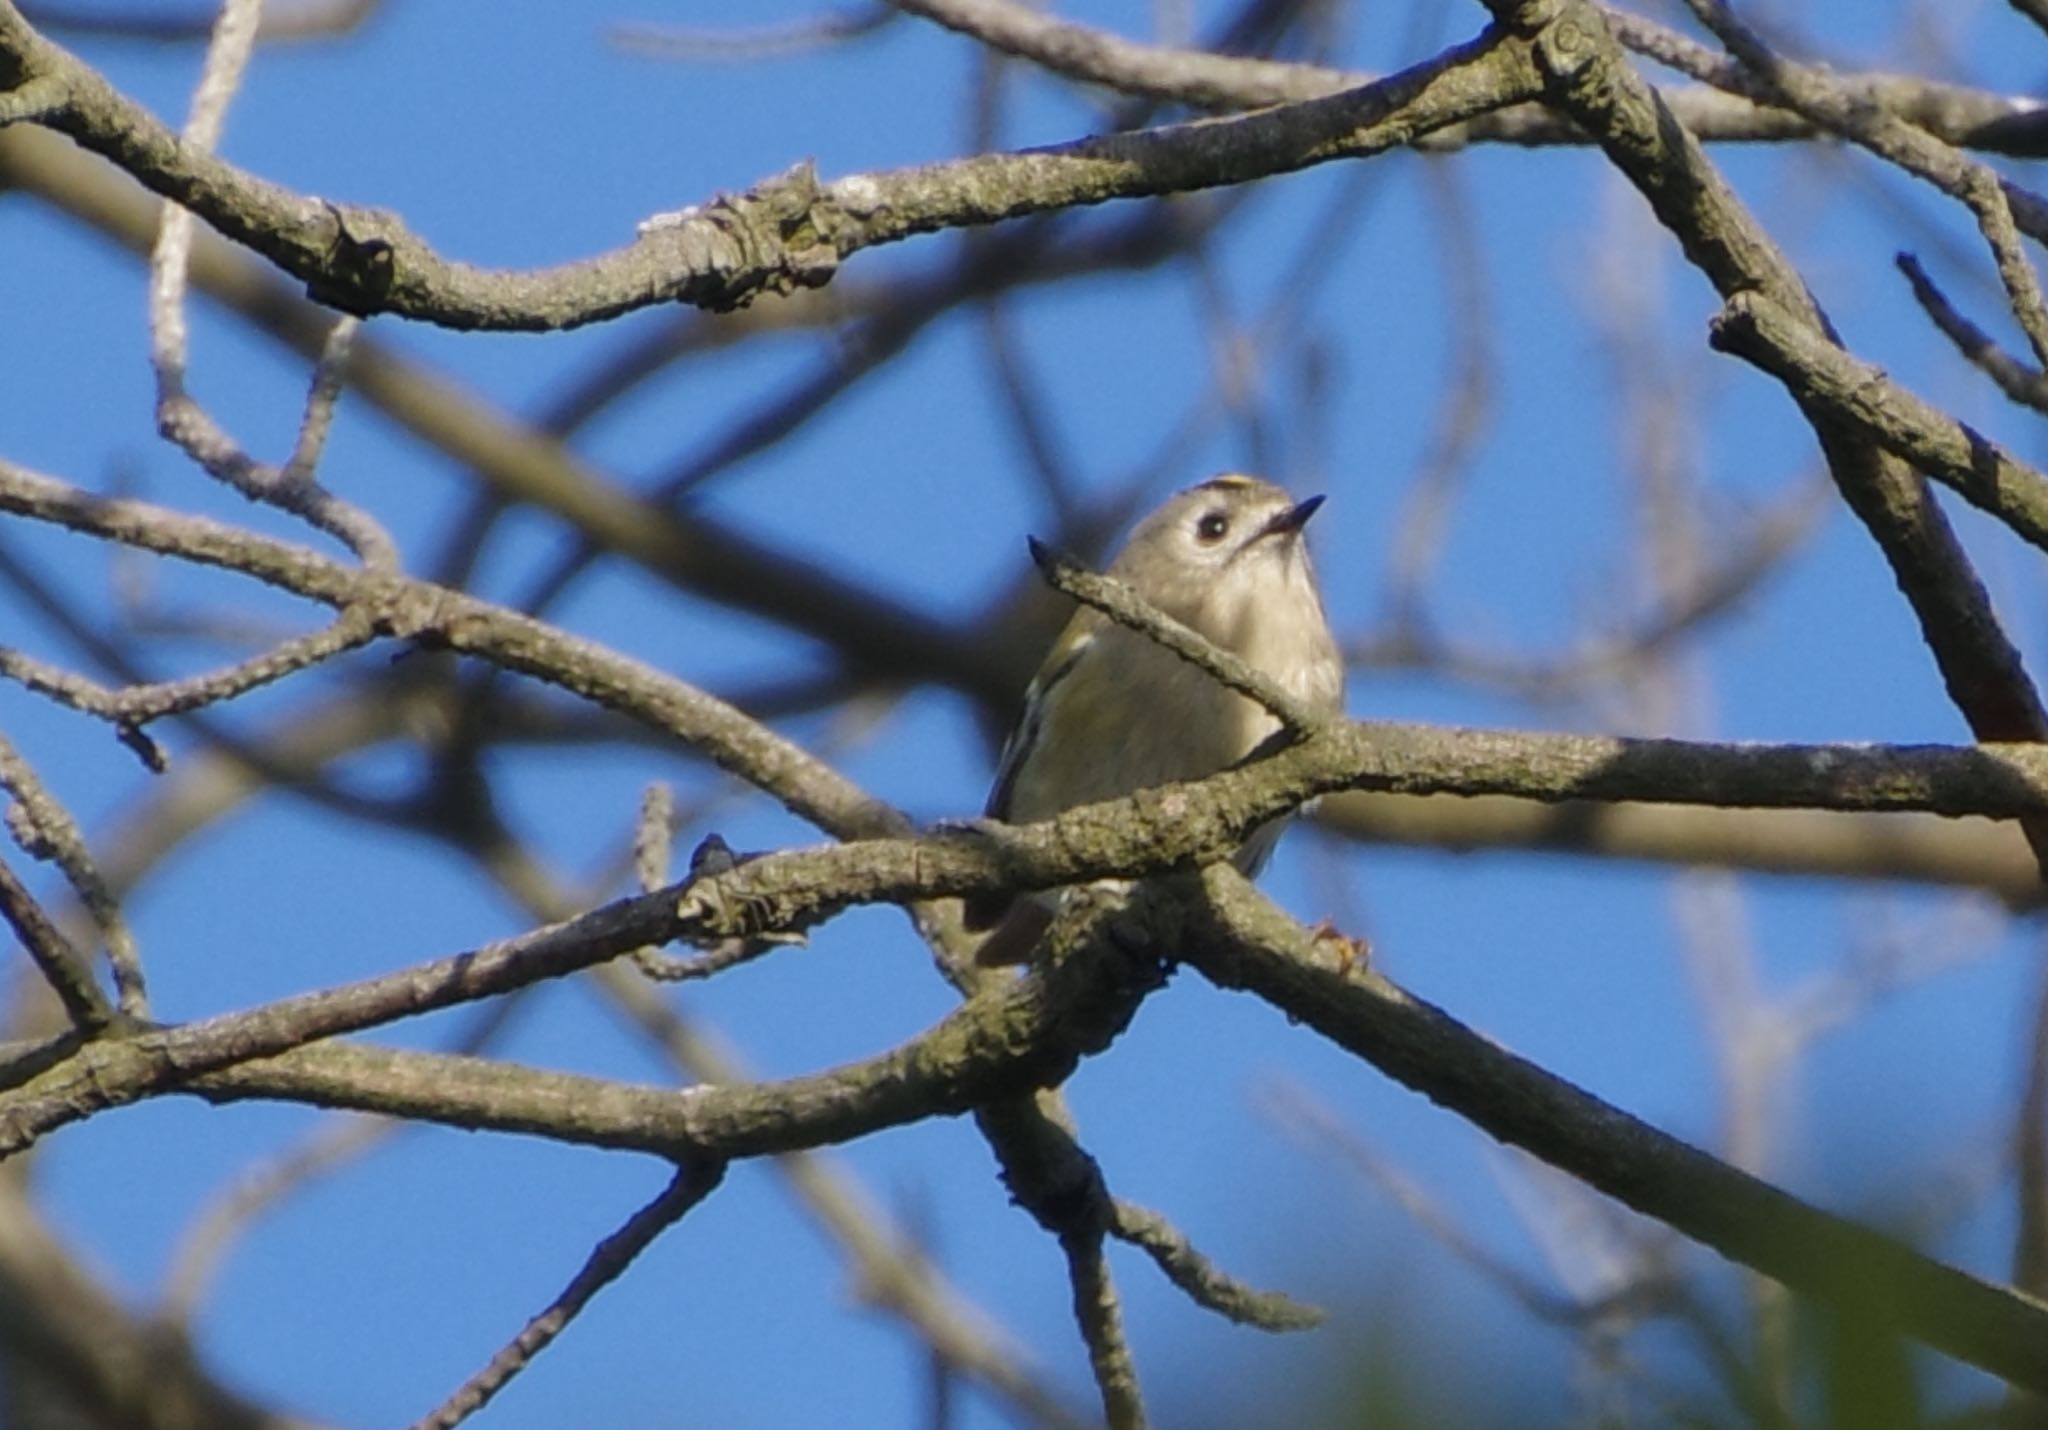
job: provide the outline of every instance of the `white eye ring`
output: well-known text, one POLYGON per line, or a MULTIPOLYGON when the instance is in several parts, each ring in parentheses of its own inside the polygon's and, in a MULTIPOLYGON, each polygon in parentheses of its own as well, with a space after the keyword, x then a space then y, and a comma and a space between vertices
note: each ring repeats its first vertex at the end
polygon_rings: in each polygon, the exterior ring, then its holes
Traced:
POLYGON ((1228 516, 1220 510, 1211 510, 1203 515, 1198 521, 1195 528, 1197 539, 1205 544, 1214 544, 1228 534, 1230 524, 1228 516))

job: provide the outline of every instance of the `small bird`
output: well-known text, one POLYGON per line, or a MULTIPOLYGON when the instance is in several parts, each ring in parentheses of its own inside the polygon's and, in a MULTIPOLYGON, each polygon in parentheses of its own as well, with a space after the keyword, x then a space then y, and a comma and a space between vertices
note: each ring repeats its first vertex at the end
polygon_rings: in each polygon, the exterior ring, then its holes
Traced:
MULTIPOLYGON (((1272 713, 1146 637, 1090 609, 1081 609, 1054 643, 1027 689, 1022 717, 1005 747, 985 813, 1010 824, 1044 820, 1073 807, 1127 795, 1139 789, 1211 775, 1241 760, 1280 727, 1272 713)), ((1331 635, 1304 539, 1305 525, 1324 500, 1319 495, 1296 503, 1280 486, 1246 475, 1223 474, 1177 493, 1137 525, 1107 571, 1155 607, 1271 677, 1311 709, 1336 713, 1342 705, 1343 662, 1331 635)), ((1025 962, 1051 920, 1056 894, 970 898, 965 915, 969 930, 993 929, 975 955, 982 967, 1025 962)), ((1285 821, 1276 820, 1258 829, 1233 858, 1249 878, 1265 865, 1285 821)))

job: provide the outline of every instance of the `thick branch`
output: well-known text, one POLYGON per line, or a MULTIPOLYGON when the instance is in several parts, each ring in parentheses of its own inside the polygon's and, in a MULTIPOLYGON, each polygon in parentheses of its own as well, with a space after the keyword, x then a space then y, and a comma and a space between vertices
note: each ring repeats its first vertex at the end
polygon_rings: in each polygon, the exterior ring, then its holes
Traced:
POLYGON ((1193 784, 1144 791, 1126 800, 1082 807, 1046 823, 859 842, 765 855, 690 886, 673 905, 667 893, 623 901, 564 924, 387 976, 241 1013, 86 1048, 0 1100, 0 1150, 17 1150, 53 1127, 249 1059, 567 973, 647 944, 802 930, 851 905, 1058 886, 1111 875, 1157 873, 1225 858, 1252 829, 1316 795, 1352 787, 1413 792, 1513 792, 1528 798, 1693 800, 1780 807, 1803 805, 2017 815, 2048 810, 2048 751, 2038 747, 1746 747, 1551 735, 1513 735, 1360 724, 1327 726, 1270 759, 1193 784))
POLYGON ((1369 971, 1349 969, 1224 865, 1205 876, 1217 922, 1216 937, 1190 939, 1184 956, 1214 983, 1250 992, 1511 1145, 1519 1146, 1618 1200, 1803 1293, 1873 1313, 1939 1349, 2021 1386, 2048 1391, 2048 1305, 2014 1291, 1989 1285, 1853 1223, 1828 1214, 1633 1118, 1495 1044, 1369 971))
POLYGON ((844 178, 825 186, 806 164, 756 186, 645 223, 633 244, 597 257, 542 270, 489 272, 440 256, 396 215, 293 194, 190 147, 76 58, 33 32, 10 3, 0 0, 0 55, 13 60, 16 98, 33 88, 38 101, 15 115, 59 130, 300 279, 324 303, 358 315, 388 312, 453 328, 539 331, 573 327, 659 304, 680 303, 721 311, 744 306, 762 292, 784 293, 828 283, 842 260, 862 250, 945 228, 977 225, 1078 206, 1242 183, 1342 158, 1363 158, 1534 94, 1536 83, 1523 46, 1490 33, 1405 72, 1338 94, 1236 117, 1082 140, 1058 146, 844 178))
MULTIPOLYGON (((1503 25, 1530 38, 1548 98, 1594 136, 1609 159, 1631 180, 1724 300, 1755 291, 1831 342, 1835 335, 1796 271, 1618 46, 1598 8, 1585 0, 1486 0, 1503 25)), ((1980 741, 2048 739, 2048 716, 2016 650, 1997 619, 1985 589, 1924 482, 1876 443, 1826 410, 1801 401, 1838 488, 1881 549, 1911 607, 1955 703, 1980 741)), ((2048 865, 2048 821, 2026 826, 2038 860, 2048 865)))
MULTIPOLYGON (((0 1101, 0 1158, 22 1150, 50 1131, 101 1111, 172 1091, 258 1090, 255 1094, 648 1151, 670 1158, 749 1156, 836 1141, 935 1112, 948 1112, 1061 1082, 1081 1057, 1107 1046, 1156 979, 1156 964, 1137 973, 1116 953, 1072 958, 1060 979, 1012 981, 994 995, 975 998, 919 1038, 865 1063, 776 1085, 667 1092, 550 1074, 530 1073, 513 1089, 499 1064, 443 1058, 424 1076, 425 1064, 363 1049, 309 1048, 310 1043, 560 976, 670 937, 691 925, 674 911, 673 890, 602 907, 576 920, 402 971, 236 1013, 69 1049, 54 1064, 40 1049, 31 1054, 0 1101), (808 1125, 809 1132, 789 1141, 791 1123, 808 1125)), ((705 898, 721 907, 744 899, 741 894, 705 898)), ((826 905, 845 906, 829 889, 818 889, 826 905)))

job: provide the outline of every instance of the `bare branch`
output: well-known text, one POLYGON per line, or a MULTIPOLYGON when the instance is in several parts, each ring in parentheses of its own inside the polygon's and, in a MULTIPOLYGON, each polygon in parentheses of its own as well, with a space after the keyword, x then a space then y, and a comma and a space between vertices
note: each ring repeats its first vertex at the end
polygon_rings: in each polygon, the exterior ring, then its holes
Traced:
POLYGON ((1712 323, 1711 340, 1715 348, 1740 356, 1782 380, 1802 406, 1857 431, 1994 516, 2030 543, 2048 551, 2048 477, 2017 459, 1996 444, 1902 388, 1877 367, 1856 360, 1810 325, 1758 293, 1737 293, 1712 323))
MULTIPOLYGON (((976 1125, 999 1159, 1003 1181, 1015 1202, 1056 1239, 1066 1264, 1075 1321, 1086 1349, 1107 1424, 1136 1430, 1147 1422, 1130 1349, 1123 1332, 1120 1300, 1104 1254, 1104 1238, 1113 1219, 1112 1203, 1097 1162, 1080 1145, 1070 1119, 1051 1091, 989 1104, 975 1110, 976 1125)), ((1089 939, 1109 922, 1096 910, 1063 915, 1050 937, 1056 942, 1089 939)))
POLYGON ((824 9, 815 15, 784 23, 745 28, 721 29, 650 24, 614 24, 606 31, 609 42, 624 51, 650 58, 716 64, 746 63, 784 59, 838 46, 872 35, 898 16, 887 4, 872 3, 858 9, 850 6, 824 9))
POLYGON ((2015 910, 2033 907, 2044 894, 2038 867, 2018 829, 1977 819, 1951 820, 1915 815, 1856 815, 1609 803, 1561 803, 1550 807, 1493 795, 1455 800, 1389 794, 1326 797, 1319 806, 1314 825, 1350 840, 1461 851, 1516 850, 1840 879, 1914 882, 1985 891, 2015 910))
POLYGON ((1919 127, 1866 100, 1843 91, 1817 70, 1792 63, 1770 50, 1756 33, 1736 19, 1723 0, 1686 0, 1695 15, 1717 35, 1742 64, 1800 113, 1942 190, 1971 209, 1992 252, 2015 315, 2033 346, 2037 363, 2048 367, 2048 306, 2044 306, 2039 280, 2020 245, 2015 221, 2037 240, 2048 241, 2048 202, 1969 159, 1919 127))
POLYGON ((1299 736, 1324 724, 1327 718, 1286 691, 1280 683, 1178 621, 1153 608, 1120 580, 1095 574, 1032 537, 1028 549, 1049 585, 1146 637, 1268 710, 1291 734, 1299 736))
POLYGON ((2000 349, 1988 334, 1964 317, 1935 285, 1914 255, 1900 252, 1895 261, 1908 280, 1916 301, 1965 358, 1985 371, 2013 401, 2039 411, 2048 412, 2048 380, 2039 369, 2030 367, 2000 349))
POLYGON ((181 141, 86 65, 31 30, 10 5, 0 8, 0 52, 12 56, 22 83, 63 85, 67 97, 42 119, 306 283, 319 300, 357 316, 388 312, 462 329, 553 331, 659 304, 682 303, 718 311, 744 306, 762 292, 782 293, 825 284, 852 253, 941 228, 978 225, 1058 209, 1225 185, 1387 151, 1419 136, 1531 96, 1534 81, 1519 43, 1492 33, 1407 71, 1350 91, 1241 116, 820 183, 805 165, 749 190, 646 221, 632 245, 554 270, 486 271, 441 257, 393 214, 318 201, 256 179, 181 141))
POLYGON ((31 857, 56 863, 98 930, 112 971, 118 1006, 125 1016, 139 1019, 148 1017, 148 996, 139 954, 120 906, 107 887, 74 819, 8 739, 0 734, 0 788, 13 798, 5 813, 5 826, 17 845, 31 857))
MULTIPOLYGON (((2038 158, 2048 142, 2048 113, 2039 100, 2025 96, 2002 96, 1909 74, 1828 72, 1824 79, 1853 106, 1881 110, 1954 146, 2038 158)), ((1789 125, 1802 138, 1820 138, 1834 131, 1801 115, 1770 82, 1737 60, 1631 11, 1603 3, 1602 10, 1617 39, 1630 50, 1757 107, 1757 119, 1789 125)), ((1745 136, 1729 134, 1707 91, 1676 89, 1664 95, 1674 114, 1702 143, 1745 136)))
POLYGON ((1822 1301, 1848 1302, 1902 1331, 2019 1386, 2048 1390, 2048 1305, 1929 1260, 1901 1244, 1818 1209, 1678 1141, 1517 1057, 1368 970, 1349 968, 1255 892, 1234 870, 1218 865, 1204 873, 1218 937, 1189 939, 1187 959, 1218 986, 1247 990, 1496 1136, 1728 1256, 1822 1301))
MULTIPOLYGON (((552 428, 587 419, 595 391, 555 415, 544 430, 485 403, 444 373, 366 337, 354 344, 348 379, 359 397, 484 481, 492 503, 531 505, 565 523, 610 559, 631 562, 674 589, 754 613, 828 644, 862 674, 894 680, 939 681, 990 703, 1013 699, 1037 653, 953 625, 789 549, 778 548, 698 509, 681 513, 629 493, 553 435, 552 428)), ((1093 272, 1151 266, 1171 255, 1202 222, 1176 209, 1152 209, 1101 237, 1053 244, 1014 233, 996 233, 973 260, 950 264, 936 275, 833 293, 831 301, 797 306, 807 326, 844 312, 873 324, 923 326, 964 300, 1012 284, 1041 284, 1093 272)), ((0 180, 38 195, 143 253, 155 233, 157 206, 103 165, 83 161, 67 142, 42 132, 18 128, 0 134, 0 180)), ((193 256, 194 283, 307 361, 318 361, 332 318, 278 282, 242 251, 201 232, 193 256)), ((669 349, 659 340, 622 363, 627 370, 600 379, 607 390, 646 377, 669 349)), ((738 331, 779 332, 778 307, 752 310, 738 331)), ((708 453, 670 476, 690 480, 707 469, 708 453)), ((742 449, 737 433, 715 445, 720 456, 742 449)), ((720 343, 735 338, 735 319, 719 325, 720 343)), ((900 345, 886 334, 856 342, 900 345)), ((477 542, 462 541, 465 559, 474 558, 477 542)))
MULTIPOLYGON (((1833 332, 1794 268, 1663 104, 1662 97, 1630 66, 1598 9, 1584 0, 1487 0, 1502 24, 1532 35, 1532 48, 1548 97, 1598 140, 1605 154, 1636 186, 1725 301, 1748 291, 1771 301, 1833 341, 1833 332)), ((2048 713, 1959 541, 1919 477, 1860 432, 1845 431, 1831 412, 1807 412, 1840 493, 1877 542, 1913 610, 1954 703, 1979 739, 2048 739, 2048 713)), ((2048 868, 2048 820, 2025 826, 2038 859, 2048 868)))
POLYGON ((599 1245, 562 1293, 483 1368, 439 1407, 415 1423, 414 1430, 450 1430, 489 1401, 559 1335, 599 1291, 622 1274, 658 1236, 711 1193, 723 1178, 725 1164, 713 1161, 680 1166, 668 1187, 599 1245))
POLYGON ((1060 1245, 1067 1262, 1075 1317, 1088 1351, 1091 1369, 1102 1401, 1106 1423, 1113 1430, 1142 1430, 1148 1423, 1131 1351, 1123 1330, 1121 1307, 1103 1252, 1100 1232, 1092 1236, 1073 1234, 1060 1236, 1060 1245))
MULTIPOLYGON (((166 42, 194 41, 208 37, 213 19, 205 6, 194 4, 183 14, 166 14, 161 4, 145 4, 130 11, 104 5, 77 6, 57 0, 35 0, 20 7, 32 22, 60 32, 166 42)), ((266 2, 256 36, 259 42, 314 40, 354 32, 382 6, 384 0, 302 0, 290 5, 266 2)))
MULTIPOLYGON (((928 1257, 918 1253, 867 1198, 857 1182, 822 1156, 795 1150, 775 1155, 775 1166, 826 1237, 847 1256, 858 1298, 902 1319, 952 1374, 974 1379, 1032 1423, 1060 1430, 1079 1430, 1079 1422, 1019 1357, 981 1307, 969 1302, 928 1257)), ((682 1016, 649 985, 612 964, 593 970, 603 990, 681 1069, 707 1083, 734 1084, 751 1080, 731 1052, 721 1047, 713 1032, 682 1016)))
POLYGON ((113 1021, 113 1012, 84 959, 42 909, 6 862, 0 859, 0 913, 63 1006, 66 1014, 80 1034, 91 1039, 107 1029, 113 1021))
MULTIPOLYGON (((470 1060, 484 1074, 483 1085, 464 1090, 463 1059, 430 1060, 306 1045, 577 971, 665 937, 680 924, 666 890, 453 957, 241 1012, 86 1045, 53 1062, 38 1048, 16 1069, 0 1069, 0 1158, 24 1149, 52 1130, 105 1110, 169 1091, 253 1088, 314 1103, 550 1135, 683 1159, 700 1152, 721 1157, 791 1150, 1057 1083, 1085 1056, 1109 1044, 1159 977, 1156 958, 1141 975, 1117 952, 1079 960, 1055 982, 1007 980, 892 1052, 765 1093, 759 1088, 732 1089, 707 1102, 704 1088, 676 1096, 595 1080, 534 1073, 521 1081, 502 1065, 470 1060), (713 1142, 701 1141, 704 1113, 735 1121, 713 1142), (813 1132, 790 1141, 777 1127, 800 1107, 795 1119, 813 1132), (337 1060, 351 1075, 331 1077, 337 1060)), ((742 866, 730 879, 769 861, 742 866)))
MULTIPOLYGON (((1014 0, 889 0, 893 5, 1069 78, 1131 94, 1225 111, 1294 102, 1373 82, 1370 73, 1146 44, 1045 14, 1014 0)), ((1765 85, 1743 82, 1739 67, 1663 27, 1624 11, 1603 7, 1617 33, 1632 49, 1711 84, 1670 94, 1672 111, 1688 129, 1705 142, 1780 142, 1811 139, 1825 130, 1782 107, 1765 85)), ((1989 94, 1909 75, 1844 76, 1843 83, 1952 143, 2035 157, 2043 152, 2038 100, 1989 94)), ((1417 139, 1420 149, 1447 149, 1488 142, 1524 145, 1584 145, 1587 132, 1538 105, 1522 103, 1417 139)))
MULTIPOLYGON (((141 736, 141 726, 172 716, 218 704, 323 663, 375 640, 379 634, 365 609, 344 609, 337 620, 324 629, 288 640, 256 656, 217 671, 166 681, 148 682, 110 689, 88 678, 47 665, 15 651, 0 648, 0 676, 6 676, 69 707, 114 724, 125 740, 141 736)), ((165 763, 160 752, 148 763, 159 772, 165 763)))
POLYGON ((903 829, 906 821, 818 760, 714 697, 540 623, 439 587, 354 568, 299 547, 147 504, 96 497, 0 461, 0 508, 146 549, 232 570, 333 607, 362 609, 380 634, 432 640, 555 683, 605 707, 635 713, 769 791, 803 816, 839 834, 903 829))
POLYGON ((1263 1291, 1247 1285, 1223 1271, 1195 1247, 1186 1235, 1157 1213, 1118 1198, 1114 1205, 1109 1234, 1146 1252, 1169 1280, 1195 1303, 1239 1323, 1274 1332, 1310 1330, 1322 1325, 1326 1315, 1320 1308, 1300 1302, 1282 1293, 1263 1291))

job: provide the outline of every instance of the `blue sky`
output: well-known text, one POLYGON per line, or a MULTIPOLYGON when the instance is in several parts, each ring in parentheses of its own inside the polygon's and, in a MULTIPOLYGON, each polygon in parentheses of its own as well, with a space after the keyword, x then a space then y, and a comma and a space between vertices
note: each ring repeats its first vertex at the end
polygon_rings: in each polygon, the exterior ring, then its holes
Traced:
MULTIPOLYGON (((965 42, 908 19, 840 52, 733 66, 657 63, 607 46, 607 20, 731 26, 807 12, 738 0, 614 10, 505 0, 487 11, 395 0, 356 36, 259 52, 221 146, 231 160, 290 188, 396 209, 449 255, 486 266, 553 264, 625 242, 638 221, 813 158, 827 178, 960 152, 977 65, 965 42)), ((1260 1397, 1327 1373, 1350 1335, 1385 1335, 1415 1385, 1484 1400, 1509 1385, 1552 1419, 1569 1404, 1569 1348, 1440 1250, 1331 1154, 1291 1139, 1264 1108, 1276 1086, 1306 1090, 1509 1262, 1551 1275, 1518 1203, 1530 1174, 1480 1135, 1255 1005, 1183 975, 1069 1091, 1116 1191, 1167 1213, 1234 1272, 1333 1305, 1335 1331, 1272 1340, 1193 1310, 1134 1255, 1116 1260, 1141 1369, 1161 1425, 1246 1423, 1260 1397)), ((1590 153, 1480 150, 1456 159, 1454 178, 1483 263, 1498 394, 1432 591, 1444 630, 1488 649, 1552 650, 1624 616, 1645 580, 1620 429, 1624 377, 1658 380, 1713 532, 1815 479, 1816 449, 1776 384, 1704 348, 1715 299, 1590 153), (1617 276, 1646 296, 1656 356, 1619 370, 1600 337, 1617 276)), ((1080 482, 1106 494, 1148 462, 1189 413, 1217 407, 1203 301, 1256 323, 1295 257, 1343 216, 1314 297, 1260 356, 1270 476, 1331 497, 1314 530, 1333 620, 1349 636, 1377 630, 1393 529, 1451 374, 1444 253, 1422 161, 1395 156, 1265 184, 1217 241, 1204 283, 1179 270, 1089 279, 1009 309, 1080 482), (1312 401, 1294 377, 1312 345, 1328 365, 1312 401)), ((593 1244, 665 1183, 660 1165, 513 1139, 423 1130, 310 1187, 236 1243, 195 1326, 203 1349, 248 1393, 349 1426, 401 1423, 434 1405, 555 1294, 593 1244)), ((1353 849, 1297 832, 1265 882, 1296 913, 1356 923, 1391 975, 1509 1045, 1662 1127, 1713 1145, 1723 1111, 1669 873, 1529 856, 1353 849)), ((844 1268, 761 1167, 739 1167, 484 1414, 487 1426, 913 1424, 923 1376, 916 1346, 852 1304, 844 1268)), ((2032 935, 1955 896, 1750 877, 1700 895, 1747 932, 1764 988, 1784 995, 1876 938, 1981 952, 1817 1042, 1783 1088, 1771 1175, 1828 1206, 1880 1216, 2005 1130, 2032 983, 2032 935)), ((1025 534, 1050 525, 994 392, 978 323, 958 312, 792 439, 709 483, 702 509, 956 620, 1023 578, 1025 534)), ((519 930, 525 918, 434 843, 345 823, 281 795, 239 811, 162 866, 131 907, 163 1017, 188 1018, 399 966, 519 930)), ((62 218, 14 195, 0 205, 0 331, 35 338, 0 344, 0 454, 67 479, 284 530, 213 487, 152 436, 141 268, 62 218)), ((1965 735, 1871 544, 1835 510, 1797 557, 1690 647, 1696 686, 1673 732, 1738 739, 1954 741, 1965 735)), ((1858 353, 2028 455, 2042 444, 1917 318, 1890 260, 1914 247, 1982 318, 1996 313, 1967 225, 1854 155, 1719 151, 1736 188, 1766 216, 1858 353)), ((48 1215, 137 1306, 149 1306, 195 1212, 320 1123, 310 1111, 164 1101, 102 1117, 52 1139, 37 1171, 48 1215)), ((1006 1200, 971 1126, 942 1121, 834 1152, 1083 1408, 1092 1403, 1056 1251, 1006 1200)), ((870 1054, 930 1024, 950 1003, 900 916, 871 910, 679 999, 770 1075, 870 1054)), ((578 438, 578 449, 623 483, 651 481, 831 355, 832 335, 803 331, 677 367, 578 438)), ((717 691, 816 665, 809 643, 614 570, 579 585, 559 620, 717 691)), ((502 755, 507 818, 569 877, 593 877, 619 855, 646 780, 715 788, 688 760, 642 750, 502 755)), ((867 729, 815 718, 790 725, 876 793, 927 819, 979 808, 991 753, 963 700, 924 690, 877 711, 867 729)), ((1916 69, 2022 93, 2039 82, 2048 42, 1993 0, 1947 6, 1907 53, 1898 4, 1787 6, 1800 32, 1837 66, 1916 69)), ((555 337, 444 334, 379 318, 367 331, 525 418, 663 315, 555 337)), ((387 522, 415 567, 432 559, 469 480, 362 404, 345 401, 324 475, 387 522)), ((196 307, 192 389, 253 451, 284 455, 306 374, 236 320, 196 307)), ((121 828, 152 783, 99 726, 0 687, 0 722, 97 835, 121 828)), ((499 1051, 521 1061, 629 1078, 665 1076, 591 993, 568 984, 535 994, 499 1051)), ((1353 715, 1622 729, 1619 708, 1536 708, 1435 675, 1364 670, 1348 690, 1353 715)), ((2048 665, 2035 555, 1966 513, 1958 522, 2033 666, 2048 665)), ((175 122, 197 71, 197 51, 79 41, 114 83, 175 122)), ((1002 142, 1049 143, 1090 131, 1100 111, 1017 70, 1002 142)), ((483 590, 513 598, 564 548, 560 530, 527 515, 486 547, 483 590)), ((109 618, 104 552, 11 528, 6 544, 109 618)), ((304 615, 222 578, 151 568, 153 600, 289 621, 304 615)), ((1940 1253, 2002 1280, 2010 1202, 1993 1197, 1936 1243, 1940 1253)), ((1375 70, 1423 58, 1402 11, 1366 6, 1339 58, 1375 70)), ((1156 490, 1252 460, 1249 426, 1224 411, 1156 490)), ((740 849, 814 837, 765 801, 734 799, 714 823, 740 849)), ((248 699, 230 722, 267 731, 342 687, 314 677, 248 699)), ((848 284, 934 265, 960 241, 943 235, 856 257, 848 284)), ((73 652, 27 613, 0 607, 0 638, 54 659, 73 652)), ((1103 2, 1065 13, 1144 35, 1150 7, 1103 2)), ((165 642, 163 673, 231 658, 220 646, 165 642)), ((386 754, 350 766, 365 788, 401 783, 412 766, 386 754)), ((466 1015, 424 1021, 389 1036, 440 1044, 466 1015)), ((1446 9, 1432 41, 1476 31, 1479 6, 1446 9)), ((961 1424, 1004 1423, 971 1395, 961 1424)), ((1646 1343, 1684 1367, 1671 1332, 1646 1343)), ((1731 1314, 1733 1281, 1705 1272, 1731 1314)))

